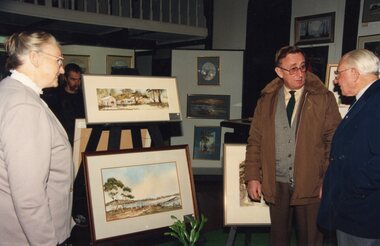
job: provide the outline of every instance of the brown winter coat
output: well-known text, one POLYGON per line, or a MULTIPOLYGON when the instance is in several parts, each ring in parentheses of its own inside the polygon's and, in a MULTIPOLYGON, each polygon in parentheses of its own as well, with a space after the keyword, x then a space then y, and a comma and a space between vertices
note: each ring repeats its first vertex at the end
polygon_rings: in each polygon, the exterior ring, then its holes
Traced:
MULTIPOLYGON (((298 122, 296 130, 296 145, 294 167, 294 176, 295 188, 290 203, 292 205, 300 205, 314 203, 319 201, 319 192, 324 174, 327 168, 331 141, 336 128, 341 119, 336 100, 332 92, 328 91, 318 77, 311 73, 307 73, 303 94, 299 106, 298 122)), ((245 181, 258 180, 262 183, 262 192, 265 200, 269 203, 274 203, 276 194, 275 185, 276 180, 275 149, 275 113, 278 91, 283 88, 283 80, 277 77, 267 85, 263 90, 257 105, 251 125, 246 154, 246 158, 245 181)))

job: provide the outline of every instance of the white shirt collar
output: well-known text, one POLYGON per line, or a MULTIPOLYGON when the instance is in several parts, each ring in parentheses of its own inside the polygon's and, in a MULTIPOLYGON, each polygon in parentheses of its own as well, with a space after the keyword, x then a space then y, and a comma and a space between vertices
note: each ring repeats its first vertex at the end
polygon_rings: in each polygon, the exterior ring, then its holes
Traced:
POLYGON ((22 73, 17 71, 18 70, 11 70, 11 77, 16 80, 20 82, 26 86, 30 88, 38 94, 43 94, 43 92, 41 88, 26 75, 22 73))

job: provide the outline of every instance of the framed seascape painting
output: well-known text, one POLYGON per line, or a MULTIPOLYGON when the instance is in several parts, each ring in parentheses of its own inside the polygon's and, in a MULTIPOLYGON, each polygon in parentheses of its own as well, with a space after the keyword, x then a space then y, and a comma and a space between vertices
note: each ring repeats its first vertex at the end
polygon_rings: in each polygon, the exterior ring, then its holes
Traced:
POLYGON ((218 57, 198 57, 197 60, 197 69, 198 85, 220 85, 220 58, 218 57))
POLYGON ((196 118, 217 119, 229 119, 230 109, 230 95, 221 95, 199 94, 192 94, 187 96, 187 118, 196 118))
POLYGON ((193 159, 218 160, 220 160, 220 156, 221 134, 221 128, 217 126, 194 126, 194 142, 193 155, 193 159))
POLYGON ((83 75, 83 87, 85 106, 85 112, 87 124, 95 124, 141 122, 177 121, 181 121, 181 117, 176 78, 172 77, 125 76, 107 75, 83 75))
POLYGON ((299 45, 303 44, 326 43, 330 43, 334 41, 335 17, 335 11, 330 13, 320 14, 317 15, 298 17, 295 18, 295 44, 299 45))
POLYGON ((187 144, 162 148, 148 148, 137 150, 127 150, 115 152, 95 152, 83 154, 90 222, 91 242, 103 241, 115 238, 167 227, 173 224, 172 216, 182 218, 187 215, 198 216, 191 165, 189 161, 189 152, 187 144))
POLYGON ((253 202, 248 196, 244 179, 244 168, 246 145, 244 144, 224 144, 224 225, 228 226, 237 225, 258 225, 256 226, 270 225, 271 221, 270 222, 269 207, 262 199, 260 202, 253 202))

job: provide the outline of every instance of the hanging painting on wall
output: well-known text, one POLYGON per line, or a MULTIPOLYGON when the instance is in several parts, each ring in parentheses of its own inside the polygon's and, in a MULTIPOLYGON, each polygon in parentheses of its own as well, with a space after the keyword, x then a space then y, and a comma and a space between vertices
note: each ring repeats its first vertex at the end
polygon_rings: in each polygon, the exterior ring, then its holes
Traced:
POLYGON ((309 16, 297 17, 295 19, 295 44, 299 45, 303 44, 326 43, 330 43, 334 41, 335 17, 335 12, 330 12, 332 13, 328 13, 322 14, 309 16))
POLYGON ((367 22, 371 22, 380 21, 380 0, 364 0, 363 8, 362 21, 363 23, 367 22))

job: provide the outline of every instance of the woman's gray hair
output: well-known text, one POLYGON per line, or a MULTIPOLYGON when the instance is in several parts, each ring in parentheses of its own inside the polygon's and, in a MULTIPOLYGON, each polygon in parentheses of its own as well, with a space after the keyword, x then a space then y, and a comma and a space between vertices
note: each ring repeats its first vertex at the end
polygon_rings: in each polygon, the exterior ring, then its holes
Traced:
POLYGON ((4 44, 6 52, 7 52, 8 56, 6 64, 6 68, 10 70, 18 67, 23 64, 22 57, 32 51, 41 51, 41 47, 45 44, 55 44, 59 45, 57 41, 54 36, 49 33, 41 31, 36 31, 34 32, 25 32, 15 33, 10 36, 6 40, 4 44))
POLYGON ((372 52, 368 50, 364 49, 359 49, 348 52, 343 57, 343 58, 347 64, 355 68, 362 74, 373 74, 379 77, 380 71, 380 62, 378 57, 372 52))

